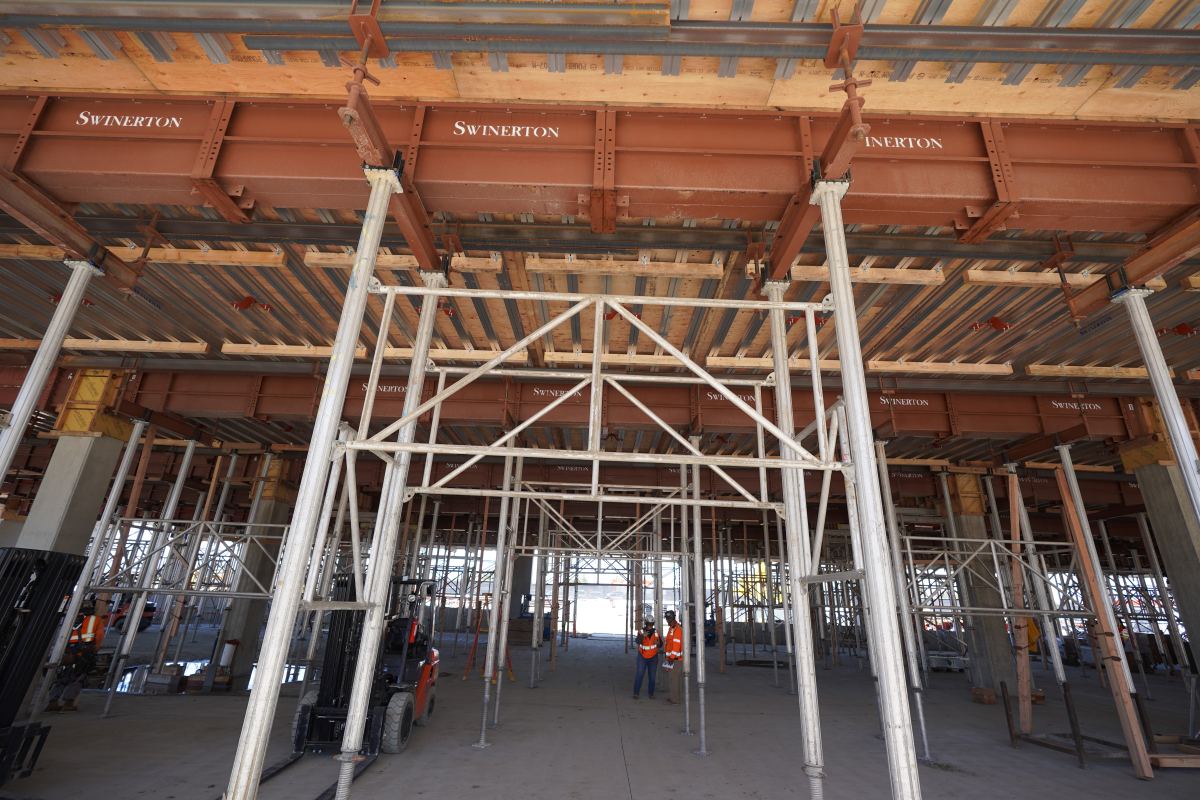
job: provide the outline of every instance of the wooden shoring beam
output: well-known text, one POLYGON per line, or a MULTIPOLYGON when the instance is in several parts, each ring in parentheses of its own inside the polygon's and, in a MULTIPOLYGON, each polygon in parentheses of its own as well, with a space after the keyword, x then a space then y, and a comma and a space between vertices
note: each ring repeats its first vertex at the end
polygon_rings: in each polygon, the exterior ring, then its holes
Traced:
MULTIPOLYGON (((931 285, 944 284, 945 276, 941 269, 926 270, 922 269, 911 270, 907 269, 864 269, 852 268, 850 272, 851 282, 861 283, 931 285)), ((790 273, 792 280, 799 281, 828 281, 828 266, 794 266, 790 273)))
POLYGON ((875 372, 905 372, 933 374, 1012 375, 1011 364, 966 363, 954 362, 909 362, 873 360, 867 362, 867 370, 875 372))
MULTIPOLYGON (((286 266, 286 255, 281 252, 241 251, 162 248, 150 248, 146 261, 150 262, 265 267, 281 268, 286 266)), ((0 248, 0 259, 48 260, 61 261, 66 257, 65 249, 55 246, 2 244, 0 248)), ((131 252, 127 247, 111 246, 106 248, 112 256, 131 252)))
MULTIPOLYGON (((1005 286, 1010 287, 1059 289, 1062 285, 1062 280, 1056 272, 1014 272, 995 270, 967 270, 963 278, 963 284, 970 285, 1005 286)), ((1096 280, 1096 274, 1066 273, 1067 284, 1071 286, 1091 286, 1096 280)), ((1145 284, 1147 288, 1159 290, 1166 288, 1166 282, 1161 278, 1154 278, 1145 284)))
MULTIPOLYGON (((467 257, 460 254, 453 256, 450 266, 451 271, 466 272, 499 272, 502 267, 502 260, 497 253, 490 257, 467 257)), ((304 259, 305 266, 312 268, 341 268, 348 269, 352 267, 356 256, 352 254, 317 252, 307 252, 304 259)), ((399 269, 410 270, 419 268, 417 258, 412 255, 394 255, 381 253, 377 256, 376 269, 399 269)))
POLYGON ((558 259, 526 258, 525 271, 531 273, 556 274, 594 274, 699 279, 720 279, 723 275, 723 265, 719 263, 690 263, 627 261, 584 259, 558 259))
MULTIPOLYGON (((185 342, 138 340, 107 340, 88 338, 68 338, 63 341, 62 349, 166 353, 208 354, 211 346, 206 342, 185 342)), ((41 345, 41 340, 33 339, 0 339, 0 350, 35 350, 41 345)))
MULTIPOLYGON (((1092 367, 1061 365, 1028 365, 1025 369, 1027 375, 1041 377, 1078 378, 1109 378, 1148 379, 1148 374, 1146 368, 1126 367, 1092 367)), ((1170 374, 1175 377, 1173 369, 1170 374)))

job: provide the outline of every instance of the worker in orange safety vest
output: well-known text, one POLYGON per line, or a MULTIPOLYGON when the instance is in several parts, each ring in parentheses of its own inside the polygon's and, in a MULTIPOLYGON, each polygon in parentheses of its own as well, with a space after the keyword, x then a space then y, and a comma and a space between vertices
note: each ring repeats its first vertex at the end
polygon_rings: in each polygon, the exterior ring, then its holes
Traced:
POLYGON ((664 639, 664 657, 663 668, 668 671, 668 678, 669 696, 666 704, 673 705, 679 704, 682 700, 682 682, 683 632, 681 625, 677 622, 675 612, 670 610, 665 612, 666 626, 666 633, 664 639))
POLYGON ((643 630, 634 638, 638 647, 637 666, 633 697, 639 699, 640 692, 643 676, 648 674, 649 699, 654 699, 655 685, 655 674, 658 664, 658 652, 661 642, 660 638, 655 628, 655 621, 648 617, 644 621, 643 630))
POLYGON ((47 696, 48 702, 43 713, 62 712, 73 712, 78 710, 76 702, 85 686, 88 675, 96 663, 96 653, 104 634, 104 621, 97 612, 97 603, 88 600, 81 608, 56 674, 47 696))

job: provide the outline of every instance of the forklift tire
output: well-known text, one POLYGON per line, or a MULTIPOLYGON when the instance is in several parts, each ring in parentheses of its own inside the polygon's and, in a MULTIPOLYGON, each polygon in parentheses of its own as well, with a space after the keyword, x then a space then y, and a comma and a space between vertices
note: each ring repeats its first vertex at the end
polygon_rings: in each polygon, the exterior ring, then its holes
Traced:
POLYGON ((407 745, 411 734, 415 715, 415 705, 413 695, 407 692, 397 692, 390 698, 386 710, 380 745, 380 752, 391 754, 397 754, 403 751, 407 745))
POLYGON ((414 724, 421 727, 429 726, 432 723, 435 710, 436 692, 435 688, 431 687, 428 692, 424 712, 421 717, 415 720, 414 724))
POLYGON ((312 706, 316 704, 318 696, 318 690, 309 690, 300 700, 295 713, 291 729, 291 741, 293 745, 293 749, 295 749, 296 737, 299 725, 301 711, 300 706, 312 706))

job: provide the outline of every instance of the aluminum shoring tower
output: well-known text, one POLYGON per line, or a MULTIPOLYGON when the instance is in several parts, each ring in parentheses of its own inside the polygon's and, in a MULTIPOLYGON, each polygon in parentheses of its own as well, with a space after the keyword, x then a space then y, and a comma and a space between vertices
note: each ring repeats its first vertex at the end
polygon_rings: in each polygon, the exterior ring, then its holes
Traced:
MULTIPOLYGON (((803 728, 804 766, 814 798, 822 795, 824 773, 813 659, 809 586, 828 581, 866 581, 861 596, 887 605, 894 590, 880 513, 866 511, 879 492, 863 491, 864 475, 877 482, 873 451, 865 452, 866 469, 854 470, 854 426, 861 420, 840 402, 826 410, 817 372, 813 374, 816 420, 805 430, 794 434, 789 370, 805 368, 804 359, 789 357, 785 319, 789 313, 803 316, 809 364, 818 363, 814 315, 829 312, 831 304, 783 301, 784 284, 768 282, 765 301, 706 300, 448 288, 441 273, 422 273, 427 286, 385 286, 369 277, 370 257, 357 259, 299 494, 301 498, 280 566, 256 681, 230 785, 228 800, 252 800, 293 622, 302 608, 320 612, 346 607, 367 612, 360 652, 373 652, 382 630, 381 599, 396 560, 402 507, 419 500, 471 497, 500 500, 490 629, 484 671, 493 673, 504 650, 503 608, 511 602, 511 565, 517 551, 557 557, 626 558, 649 565, 682 558, 681 580, 694 581, 685 594, 704 599, 704 570, 686 562, 703 556, 702 508, 739 509, 784 519, 786 535, 780 574, 790 584, 782 594, 789 621, 803 728), (533 342, 587 310, 599 332, 604 315, 621 318, 678 361, 682 373, 615 373, 602 370, 601 348, 595 346, 590 370, 539 371, 536 377, 566 382, 556 399, 484 446, 449 444, 436 436, 442 403, 479 378, 518 377, 524 372, 503 367, 533 342), (644 306, 698 306, 769 313, 775 368, 771 375, 714 377, 626 308, 635 303, 644 306), (567 309, 478 367, 438 367, 438 390, 422 401, 434 311, 441 296, 477 299, 522 299, 565 304, 567 309), (707 455, 639 398, 636 386, 657 383, 705 386, 754 422, 761 438, 756 456, 707 455), (829 498, 829 476, 837 472, 862 495, 851 528, 855 570, 818 575, 820 543, 812 540, 802 478, 805 469, 823 474, 817 526, 823 526, 829 498), (421 313, 402 416, 370 436, 375 394, 397 295, 420 298, 421 313), (368 291, 379 296, 385 308, 357 432, 344 427, 334 442, 352 354, 368 291), (603 400, 605 393, 622 396, 668 437, 669 449, 653 453, 604 449, 603 400), (588 426, 583 448, 548 450, 526 446, 520 434, 567 401, 588 397, 588 426), (347 485, 356 485, 355 460, 366 452, 386 462, 383 490, 371 540, 360 542, 356 492, 336 490, 344 469, 347 485), (327 539, 340 543, 343 514, 350 516, 352 568, 360 601, 337 604, 321 599, 322 574, 329 575, 327 539), (680 469, 681 485, 649 496, 599 482, 602 462, 680 469), (561 501, 595 503, 600 521, 605 503, 637 503, 643 511, 625 532, 577 529, 557 511, 561 501), (548 458, 581 464, 591 477, 572 491, 523 478, 525 460, 548 458), (452 485, 456 476, 488 456, 505 459, 505 479, 501 490, 452 485), (782 504, 751 492, 729 474, 734 468, 783 475, 782 504), (661 518, 678 513, 682 531, 691 522, 692 538, 670 552, 661 547, 661 518), (519 525, 540 514, 549 519, 553 546, 519 525), (465 459, 435 481, 428 464, 435 455, 465 459), (703 470, 709 470, 727 486, 725 497, 701 492, 703 470), (761 411, 761 388, 775 389, 776 420, 769 420, 761 411), (427 456, 424 478, 409 480, 409 465, 414 454, 427 456), (416 441, 417 421, 429 412, 434 420, 427 441, 416 441), (870 559, 882 557, 883 571, 874 577, 870 559), (882 590, 869 589, 871 578, 890 582, 882 590), (804 446, 809 437, 816 438, 815 453, 804 446), (753 386, 755 399, 737 390, 753 386), (330 532, 336 505, 338 523, 330 532)), ((339 799, 349 795, 352 766, 363 741, 372 664, 359 662, 342 747, 339 799)), ((377 218, 392 184, 387 170, 368 170, 374 188, 359 253, 377 252, 377 218)), ((699 753, 705 754, 705 665, 702 657, 689 665, 699 692, 699 753)), ((907 716, 887 710, 889 749, 911 747, 907 716)), ((881 652, 894 643, 894 661, 901 664, 898 635, 880 634, 896 621, 874 622, 867 611, 869 633, 881 652)), ((491 681, 485 680, 479 745, 485 746, 489 720, 498 725, 500 706, 490 709, 491 681)), ((682 614, 703 642, 704 608, 698 602, 682 614)), ((894 796, 915 800, 920 792, 906 774, 893 777, 893 785, 913 788, 894 796)), ((406 563, 417 564, 421 542, 417 542, 406 563)), ((482 551, 486 529, 481 526, 477 547, 482 551)), ((906 697, 900 671, 900 700, 906 697)))

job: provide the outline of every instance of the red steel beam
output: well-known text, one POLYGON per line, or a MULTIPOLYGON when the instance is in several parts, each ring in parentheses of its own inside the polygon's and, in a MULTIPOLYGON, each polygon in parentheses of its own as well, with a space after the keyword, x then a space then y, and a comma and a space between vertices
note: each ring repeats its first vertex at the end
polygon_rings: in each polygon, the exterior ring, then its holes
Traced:
MULTIPOLYGON (((1156 233, 1194 207, 1198 165, 1184 155, 1178 141, 1196 136, 1190 125, 866 116, 872 129, 854 155, 853 184, 842 205, 846 223, 972 227, 971 209, 987 209, 997 203, 997 184, 981 124, 1001 127, 1013 186, 1019 186, 1021 228, 1156 233)), ((629 217, 785 220, 785 229, 804 228, 785 219, 809 180, 807 149, 796 140, 799 118, 809 117, 813 153, 825 151, 838 120, 835 114, 610 108, 616 115, 611 152, 613 193, 629 199, 629 217)), ((389 101, 375 106, 378 124, 406 154, 420 146, 419 162, 405 173, 428 212, 579 214, 579 197, 595 189, 596 108, 446 104, 418 108, 389 101)), ((23 174, 63 202, 196 204, 191 173, 214 111, 207 100, 57 96, 44 109, 28 138, 21 164, 23 174)), ((324 102, 239 100, 226 128, 213 178, 220 186, 245 186, 242 198, 277 208, 363 208, 369 191, 358 166, 362 162, 339 119, 324 102)), ((27 120, 37 100, 24 95, 0 95, 0 119, 27 120)), ((14 146, 25 129, 15 123, 0 132, 0 148, 14 146)))
POLYGON ((1195 206, 1151 237, 1139 251, 1127 259, 1120 269, 1098 280, 1079 292, 1068 295, 1067 300, 1073 320, 1078 321, 1109 304, 1110 293, 1121 288, 1116 284, 1110 284, 1111 278, 1120 276, 1122 269, 1129 286, 1141 286, 1200 251, 1200 206, 1195 206))
MULTIPOLYGON (((1084 424, 1089 438, 1124 440, 1148 434, 1136 412, 1137 399, 1089 396, 1083 399, 1044 395, 938 392, 870 392, 872 424, 880 437, 915 436, 944 439, 958 437, 1007 441, 1058 434, 1070 437, 1084 424)), ((321 390, 320 377, 238 374, 144 372, 127 388, 126 399, 148 409, 170 413, 182 418, 310 419, 314 414, 321 390)), ((477 381, 447 399, 442 405, 441 424, 502 428, 531 417, 555 399, 564 384, 530 380, 515 383, 516 391, 509 397, 503 381, 477 381)), ((630 385, 629 390, 675 429, 722 435, 755 432, 753 421, 708 386, 630 385)), ((617 392, 607 393, 603 425, 629 430, 658 430, 657 426, 617 392)), ((587 398, 571 398, 534 424, 536 428, 581 428, 587 426, 587 398)), ((381 379, 374 406, 377 419, 393 419, 401 415, 407 380, 400 378, 381 379)), ((793 390, 795 424, 804 427, 814 420, 813 398, 809 389, 793 390)), ((349 388, 343 415, 354 420, 361 413, 366 387, 365 380, 356 377, 349 388)), ((48 405, 63 402, 66 387, 59 386, 48 399, 48 405)), ((771 420, 775 414, 773 398, 764 395, 764 414, 771 420)), ((17 384, 17 368, 10 368, 9 384, 17 384)), ((836 389, 826 396, 827 406, 836 400, 836 389)), ((0 386, 0 402, 11 402, 0 386)), ((749 391, 738 391, 747 400, 754 402, 749 391)), ((426 392, 433 392, 434 380, 426 384, 426 392)))
MULTIPOLYGON (((0 167, 0 208, 51 243, 64 249, 71 258, 88 259, 97 243, 87 231, 56 201, 38 186, 21 175, 0 167)), ((93 258, 104 268, 106 278, 122 291, 131 292, 140 274, 122 260, 101 247, 93 258)))

